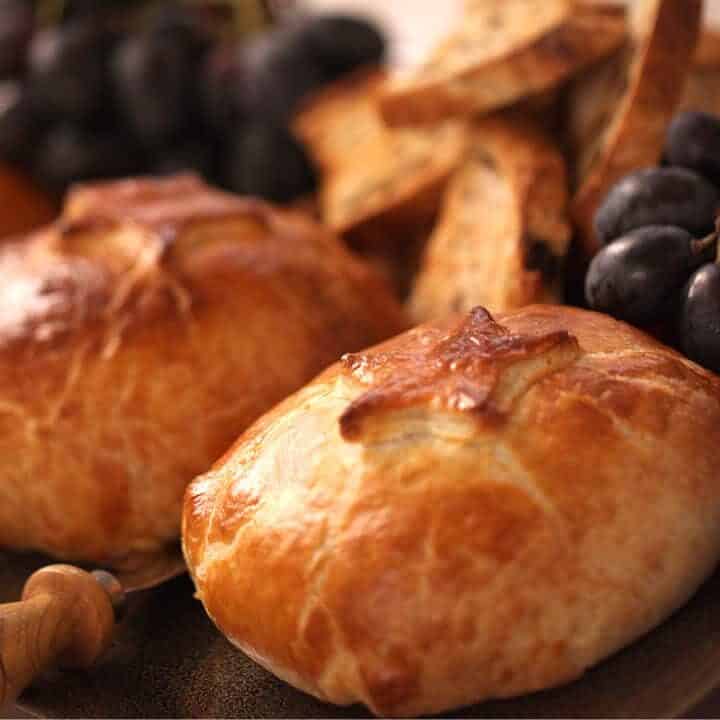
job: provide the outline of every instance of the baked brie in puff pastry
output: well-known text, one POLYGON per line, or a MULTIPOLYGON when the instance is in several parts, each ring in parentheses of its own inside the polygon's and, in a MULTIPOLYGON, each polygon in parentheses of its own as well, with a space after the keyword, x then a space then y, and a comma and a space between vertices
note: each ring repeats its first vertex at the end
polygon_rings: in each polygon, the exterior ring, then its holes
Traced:
POLYGON ((184 549, 199 597, 218 627, 233 643, 284 680, 322 699, 341 704, 362 702, 378 715, 414 715, 437 712, 490 698, 514 695, 564 683, 651 628, 686 600, 712 569, 720 550, 720 380, 637 330, 605 316, 560 306, 532 306, 493 318, 480 307, 463 317, 422 326, 363 353, 349 355, 255 423, 214 467, 187 488, 184 516, 184 549))
POLYGON ((79 188, 70 194, 60 220, 23 242, 2 247, 0 256, 0 547, 40 550, 64 558, 121 566, 179 536, 183 492, 189 480, 206 469, 252 421, 350 349, 358 349, 404 329, 400 308, 376 273, 352 257, 331 234, 303 216, 211 189, 192 175, 165 179, 130 180, 79 188))

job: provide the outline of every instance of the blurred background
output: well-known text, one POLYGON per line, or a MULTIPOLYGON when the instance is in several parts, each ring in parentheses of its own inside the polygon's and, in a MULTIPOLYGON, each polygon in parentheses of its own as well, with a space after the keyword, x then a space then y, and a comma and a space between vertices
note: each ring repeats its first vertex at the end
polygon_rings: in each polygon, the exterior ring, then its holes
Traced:
MULTIPOLYGON (((52 217, 66 189, 74 182, 139 174, 166 174, 184 170, 197 171, 212 183, 235 192, 262 196, 284 204, 312 194, 318 180, 306 153, 287 128, 291 116, 304 97, 363 65, 386 61, 405 68, 419 62, 458 14, 463 0, 414 0, 410 2, 379 0, 11 0, 0 0, 0 236, 17 233, 52 217), (3 204, 14 213, 1 213, 3 204)), ((720 0, 707 3, 708 19, 720 21, 720 0)))
POLYGON ((314 8, 301 8, 293 2, 241 0, 0 0, 0 205, 15 212, 1 214, 0 235, 23 231, 30 220, 51 214, 64 193, 73 182, 138 174, 167 174, 183 170, 197 171, 214 184, 241 193, 259 195, 278 202, 289 202, 313 192, 316 174, 304 151, 286 127, 301 98, 363 65, 383 62, 387 44, 378 23, 350 14, 313 15, 314 8))

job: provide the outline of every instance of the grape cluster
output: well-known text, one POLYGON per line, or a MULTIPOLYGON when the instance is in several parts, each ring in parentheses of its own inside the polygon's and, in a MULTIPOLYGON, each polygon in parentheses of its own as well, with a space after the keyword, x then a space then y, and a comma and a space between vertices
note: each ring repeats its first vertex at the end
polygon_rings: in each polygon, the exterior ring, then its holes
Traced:
POLYGON ((357 18, 340 15, 299 16, 260 32, 229 33, 231 23, 208 10, 213 3, 175 1, 65 0, 63 16, 55 22, 42 22, 42 0, 0 0, 0 161, 18 165, 49 190, 61 195, 72 182, 142 173, 161 174, 193 169, 214 183, 238 193, 259 195, 278 202, 288 202, 314 189, 316 173, 303 148, 288 130, 288 121, 303 96, 363 65, 381 63, 385 48, 384 38, 372 24, 357 18))
POLYGON ((595 217, 596 234, 604 246, 592 260, 585 281, 586 299, 590 307, 651 330, 663 324, 672 326, 673 339, 688 357, 709 369, 720 373, 720 272, 716 215, 720 205, 720 118, 704 113, 685 112, 675 117, 668 131, 664 153, 664 166, 636 171, 620 180, 606 196, 595 217))

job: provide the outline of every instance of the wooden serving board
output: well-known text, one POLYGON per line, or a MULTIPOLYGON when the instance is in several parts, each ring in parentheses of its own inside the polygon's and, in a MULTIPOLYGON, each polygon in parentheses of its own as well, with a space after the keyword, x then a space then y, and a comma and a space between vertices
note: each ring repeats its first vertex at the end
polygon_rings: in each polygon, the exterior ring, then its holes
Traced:
MULTIPOLYGON (((194 597, 189 579, 185 576, 135 598, 118 630, 117 639, 104 660, 89 672, 48 673, 21 697, 20 708, 42 717, 179 717, 316 717, 369 717, 362 707, 339 708, 326 705, 282 683, 232 647, 213 626, 194 597)), ((720 572, 705 584, 690 603, 649 635, 606 661, 569 686, 512 700, 487 703, 453 713, 452 717, 676 717, 684 714, 720 683, 720 572)), ((16 600, 25 577, 43 560, 0 553, 0 601, 16 600)))

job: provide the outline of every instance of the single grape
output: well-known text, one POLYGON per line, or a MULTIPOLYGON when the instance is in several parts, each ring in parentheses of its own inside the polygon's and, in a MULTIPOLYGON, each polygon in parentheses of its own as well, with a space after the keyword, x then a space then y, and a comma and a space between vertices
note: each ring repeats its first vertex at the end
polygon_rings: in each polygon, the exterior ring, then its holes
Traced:
MULTIPOLYGON (((213 24, 211 8, 205 8, 202 3, 183 3, 166 1, 157 7, 151 22, 147 27, 148 31, 152 33, 169 34, 178 39, 183 38, 186 45, 200 55, 204 54, 210 47, 214 41, 213 33, 216 29, 213 24)), ((148 0, 138 0, 144 3, 148 0)))
POLYGON ((343 15, 325 14, 310 17, 303 22, 298 30, 300 42, 322 67, 329 78, 336 78, 357 68, 364 65, 381 63, 385 53, 385 39, 379 28, 369 21, 360 18, 343 15))
POLYGON ((293 27, 287 27, 259 36, 239 48, 234 71, 234 84, 229 91, 233 93, 232 105, 235 116, 242 119, 258 119, 282 125, 289 119, 296 109, 300 100, 328 82, 328 77, 319 63, 309 53, 293 27))
POLYGON ((694 269, 707 260, 714 251, 714 237, 700 249, 690 234, 681 228, 669 226, 648 226, 633 231, 607 245, 593 259, 587 272, 585 288, 587 302, 591 308, 640 325, 654 322, 660 318, 672 297, 685 283, 694 269))
POLYGON ((650 225, 671 225, 680 227, 699 237, 712 231, 715 223, 715 213, 720 200, 719 192, 713 185, 693 171, 683 168, 669 167, 644 169, 631 173, 621 180, 610 190, 595 216, 596 233, 602 243, 606 244, 637 228, 650 225))
POLYGON ((287 202, 313 191, 316 185, 316 173, 303 148, 287 129, 257 122, 243 125, 230 140, 226 153, 226 162, 223 179, 225 187, 240 194, 259 196, 277 202, 287 202))
POLYGON ((221 132, 227 130, 240 121, 236 89, 241 85, 240 70, 238 61, 239 51, 238 46, 234 44, 220 44, 208 54, 202 71, 203 77, 201 84, 201 99, 204 117, 208 126, 221 132))
POLYGON ((670 165, 684 167, 693 170, 717 185, 720 184, 720 118, 707 113, 687 111, 679 114, 673 119, 667 134, 665 154, 670 165))
POLYGON ((112 68, 113 81, 121 114, 136 135, 147 145, 158 146, 177 139, 183 134, 195 130, 201 116, 200 101, 200 88, 201 72, 208 41, 201 29, 180 20, 174 21, 165 17, 141 34, 128 36, 119 47, 113 59, 112 68))
POLYGON ((0 159, 24 165, 30 161, 37 141, 43 128, 44 121, 36 109, 29 94, 26 86, 14 82, 0 83, 0 159))
POLYGON ((366 22, 340 16, 320 16, 294 23, 264 34, 235 48, 219 48, 211 57, 205 72, 206 79, 205 104, 207 113, 214 125, 228 127, 234 123, 250 119, 262 119, 278 125, 285 124, 295 111, 301 99, 320 88, 340 75, 368 62, 376 61, 383 55, 384 43, 376 30, 366 22))
POLYGON ((691 278, 684 291, 681 313, 680 328, 681 347, 688 357, 714 372, 720 372, 720 266, 714 263, 709 263, 697 270, 691 278))
POLYGON ((100 24, 87 20, 77 20, 60 26, 48 27, 36 35, 30 48, 29 65, 29 82, 34 96, 45 111, 73 122, 86 122, 111 104, 111 91, 108 69, 109 60, 115 41, 115 35, 100 24))
POLYGON ((141 170, 141 157, 134 143, 123 132, 110 130, 89 133, 86 129, 68 124, 53 127, 47 134, 37 153, 35 172, 38 181, 49 189, 60 193, 65 191, 72 183, 97 179, 120 177, 137 173, 141 170))
POLYGON ((27 49, 31 39, 33 30, 34 14, 33 4, 27 0, 0 0, 0 80, 17 77, 24 69, 27 49))

